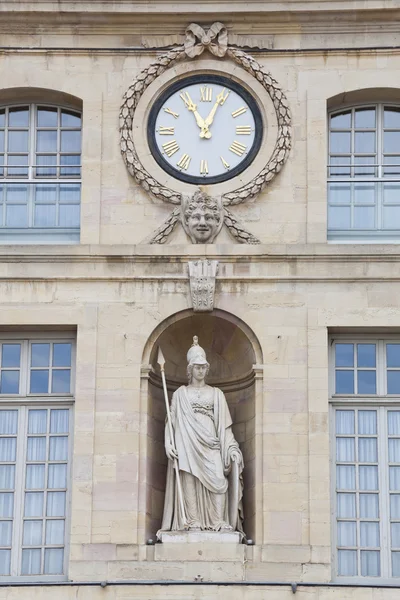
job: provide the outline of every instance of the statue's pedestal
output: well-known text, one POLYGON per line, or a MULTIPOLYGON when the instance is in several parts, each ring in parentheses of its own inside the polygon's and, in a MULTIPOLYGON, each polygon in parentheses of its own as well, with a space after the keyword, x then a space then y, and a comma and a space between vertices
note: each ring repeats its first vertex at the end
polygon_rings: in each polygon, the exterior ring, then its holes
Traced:
POLYGON ((228 531, 224 532, 204 531, 169 531, 161 533, 161 542, 167 544, 188 544, 195 543, 200 544, 204 543, 221 544, 239 544, 241 541, 241 534, 238 532, 228 531))

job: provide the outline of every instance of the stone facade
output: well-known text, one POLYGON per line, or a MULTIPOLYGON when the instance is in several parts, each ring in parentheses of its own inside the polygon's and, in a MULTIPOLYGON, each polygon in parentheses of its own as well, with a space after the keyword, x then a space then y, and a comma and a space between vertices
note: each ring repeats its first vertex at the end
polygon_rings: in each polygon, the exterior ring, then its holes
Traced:
MULTIPOLYGON (((400 34, 400 3, 368 0, 350 3, 341 0, 293 2, 156 2, 31 2, 1 1, 0 103, 57 97, 83 110, 81 243, 76 245, 0 245, 0 327, 22 331, 35 327, 76 329, 77 340, 72 487, 69 530, 69 567, 65 587, 0 587, 0 599, 71 598, 99 599, 212 598, 289 600, 294 594, 301 600, 392 600, 398 590, 331 586, 332 573, 328 361, 328 331, 400 329, 399 245, 392 244, 328 244, 326 178, 327 108, 349 100, 390 99, 400 101, 398 49, 393 49, 400 34), (286 165, 255 201, 235 206, 235 216, 262 242, 257 245, 239 245, 223 230, 214 245, 192 245, 182 229, 176 229, 164 246, 146 243, 157 225, 166 220, 172 209, 147 193, 129 175, 120 153, 118 119, 123 95, 136 75, 166 48, 183 42, 185 28, 192 20, 205 24, 223 20, 234 44, 252 54, 279 81, 291 108, 293 128, 292 149, 286 165), (212 349, 218 361, 210 382, 220 384, 228 400, 245 460, 247 530, 255 545, 185 546, 146 545, 160 526, 165 475, 162 433, 165 419, 162 392, 153 367, 158 343, 171 362, 166 371, 172 391, 184 377, 177 366, 196 332, 207 352, 217 335, 222 347, 212 349), (193 314, 187 262, 206 259, 218 261, 213 312, 193 314)), ((206 69, 211 58, 202 54, 195 67, 206 69)))

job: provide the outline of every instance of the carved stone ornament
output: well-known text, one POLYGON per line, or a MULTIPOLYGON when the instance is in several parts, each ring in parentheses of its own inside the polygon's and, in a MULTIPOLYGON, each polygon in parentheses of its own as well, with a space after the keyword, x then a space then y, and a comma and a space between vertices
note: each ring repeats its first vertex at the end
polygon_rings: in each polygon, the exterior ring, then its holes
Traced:
MULTIPOLYGON (((150 175, 139 159, 132 136, 132 126, 135 113, 140 99, 147 88, 154 80, 179 61, 195 58, 207 50, 215 56, 229 58, 238 64, 261 84, 271 98, 276 114, 278 126, 278 133, 273 151, 267 163, 251 181, 230 192, 223 194, 221 200, 223 207, 223 222, 232 236, 240 243, 259 243, 259 240, 246 230, 226 207, 242 203, 255 198, 273 179, 281 170, 287 159, 291 148, 291 117, 286 96, 276 81, 264 67, 250 55, 229 44, 227 31, 223 23, 215 23, 206 31, 198 24, 191 24, 187 27, 185 44, 176 47, 161 55, 148 67, 142 70, 125 93, 120 111, 120 134, 121 152, 129 173, 134 177, 135 181, 156 198, 165 202, 177 205, 183 205, 182 193, 163 185, 150 175)), ((150 243, 165 243, 181 218, 181 209, 176 208, 151 238, 150 243)), ((197 243, 205 243, 200 241, 195 238, 197 243)))
POLYGON ((214 305, 215 281, 218 268, 218 261, 214 260, 200 260, 196 261, 188 261, 190 286, 193 309, 194 312, 212 312, 214 305))
POLYGON ((184 196, 182 199, 181 210, 181 221, 185 231, 193 243, 213 243, 222 227, 224 217, 221 198, 211 198, 204 192, 199 190, 191 197, 184 196))

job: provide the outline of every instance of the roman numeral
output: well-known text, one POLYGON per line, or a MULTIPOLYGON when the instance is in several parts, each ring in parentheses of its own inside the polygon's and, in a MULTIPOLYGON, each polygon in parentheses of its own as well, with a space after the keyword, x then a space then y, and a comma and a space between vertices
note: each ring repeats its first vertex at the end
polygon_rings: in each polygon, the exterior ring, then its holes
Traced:
POLYGON ((230 167, 229 163, 226 162, 222 156, 220 156, 220 158, 224 167, 226 168, 224 169, 229 169, 230 167))
POLYGON ((174 135, 174 127, 168 127, 160 126, 158 131, 160 135, 174 135))
POLYGON ((243 107, 245 106, 242 107, 231 113, 233 118, 235 118, 243 114, 247 111, 247 107, 243 107))
POLYGON ((179 146, 177 142, 173 139, 172 141, 164 143, 162 147, 165 153, 168 157, 170 157, 176 152, 179 150, 179 146))
POLYGON ((236 134, 239 135, 250 135, 251 133, 251 126, 236 126, 236 134))
POLYGON ((188 154, 184 153, 178 162, 177 165, 180 169, 187 170, 189 166, 191 159, 191 158, 188 154))
POLYGON ((179 117, 179 114, 175 112, 174 113, 171 109, 167 108, 164 108, 164 112, 171 115, 176 119, 179 117))
POLYGON ((247 146, 238 142, 235 140, 230 147, 229 150, 239 156, 242 156, 246 150, 247 146))
POLYGON ((200 101, 205 102, 210 102, 212 101, 213 89, 210 87, 205 86, 200 88, 200 92, 201 98, 200 96, 200 101))
POLYGON ((208 165, 207 160, 201 160, 200 165, 200 174, 204 175, 208 174, 208 165))

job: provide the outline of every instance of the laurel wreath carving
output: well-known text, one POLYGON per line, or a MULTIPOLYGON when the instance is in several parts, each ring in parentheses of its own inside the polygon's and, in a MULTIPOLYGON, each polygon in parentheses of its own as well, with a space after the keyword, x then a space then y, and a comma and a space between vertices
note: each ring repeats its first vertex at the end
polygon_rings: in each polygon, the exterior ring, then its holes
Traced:
MULTIPOLYGON (((157 181, 143 166, 137 154, 132 136, 132 127, 136 108, 146 88, 158 77, 180 60, 187 59, 189 55, 184 45, 179 45, 160 56, 137 76, 124 95, 120 111, 120 143, 122 156, 129 172, 140 186, 156 198, 165 202, 177 205, 181 204, 182 195, 157 181)), ((231 192, 223 194, 223 206, 236 205, 251 200, 265 188, 281 170, 287 159, 291 148, 291 117, 287 99, 277 82, 252 56, 228 44, 225 54, 240 65, 262 85, 269 95, 274 105, 278 124, 278 134, 273 152, 264 168, 248 183, 231 192)), ((245 231, 231 213, 225 212, 225 223, 233 236, 241 243, 260 243, 257 239, 251 240, 252 235, 245 231), (242 236, 239 231, 243 231, 250 237, 242 236), (234 220, 238 226, 233 225, 234 220)), ((154 234, 150 243, 164 243, 179 219, 178 212, 174 210, 169 218, 154 234)), ((196 40, 199 45, 204 44, 204 40, 196 40)))

